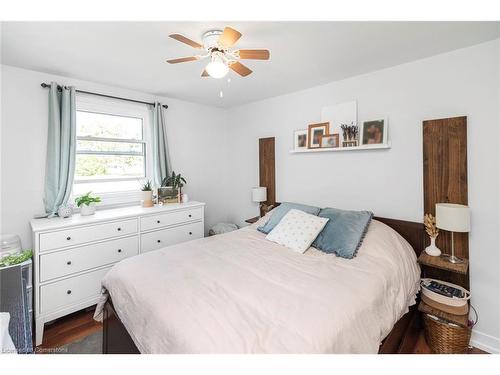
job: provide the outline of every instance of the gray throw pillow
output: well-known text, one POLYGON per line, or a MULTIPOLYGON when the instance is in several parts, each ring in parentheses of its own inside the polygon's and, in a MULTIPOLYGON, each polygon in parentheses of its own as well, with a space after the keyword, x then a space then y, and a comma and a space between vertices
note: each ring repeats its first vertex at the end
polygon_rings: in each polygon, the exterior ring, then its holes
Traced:
POLYGON ((361 245, 374 213, 367 211, 350 211, 331 208, 325 208, 320 211, 318 216, 330 219, 315 240, 312 246, 326 253, 334 253, 339 256, 344 258, 351 259, 356 256, 357 251, 361 245))

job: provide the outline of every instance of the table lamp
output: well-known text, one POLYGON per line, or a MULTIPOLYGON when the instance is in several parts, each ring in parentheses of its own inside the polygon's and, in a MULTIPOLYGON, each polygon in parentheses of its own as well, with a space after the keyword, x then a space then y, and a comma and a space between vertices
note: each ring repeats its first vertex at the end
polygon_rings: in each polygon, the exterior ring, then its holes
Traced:
POLYGON ((452 244, 452 255, 446 256, 447 260, 452 263, 464 263, 463 259, 459 258, 454 255, 454 241, 453 232, 470 232, 470 214, 469 207, 464 205, 448 203, 437 203, 435 207, 436 209, 436 226, 441 229, 451 232, 452 244))
POLYGON ((253 202, 257 202, 261 205, 258 206, 261 208, 262 206, 262 202, 265 202, 267 199, 267 188, 265 187, 256 187, 252 188, 252 198, 253 202))

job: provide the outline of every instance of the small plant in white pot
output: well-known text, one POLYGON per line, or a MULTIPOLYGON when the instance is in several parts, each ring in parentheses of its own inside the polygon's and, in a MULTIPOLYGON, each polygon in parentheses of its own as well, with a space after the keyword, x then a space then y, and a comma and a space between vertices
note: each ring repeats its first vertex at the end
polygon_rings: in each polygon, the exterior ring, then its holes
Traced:
POLYGON ((142 198, 143 204, 142 202, 143 207, 152 207, 154 206, 153 199, 152 182, 149 180, 145 182, 141 188, 143 194, 142 198))
POLYGON ((94 214, 96 209, 95 204, 101 202, 101 198, 96 196, 91 196, 91 192, 89 192, 77 198, 76 197, 75 202, 80 209, 80 214, 83 216, 93 215, 94 214))

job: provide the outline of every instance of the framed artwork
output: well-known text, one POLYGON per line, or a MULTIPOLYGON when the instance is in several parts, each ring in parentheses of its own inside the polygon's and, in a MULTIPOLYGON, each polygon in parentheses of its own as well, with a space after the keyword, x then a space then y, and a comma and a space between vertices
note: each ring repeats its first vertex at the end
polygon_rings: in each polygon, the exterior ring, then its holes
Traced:
POLYGON ((360 137, 361 145, 368 145, 387 144, 388 128, 386 119, 379 119, 377 120, 363 121, 361 127, 361 135, 360 137))
POLYGON ((321 138, 321 148, 338 148, 340 144, 340 138, 338 133, 334 134, 323 135, 321 138))
POLYGON ((308 131, 305 129, 303 130, 296 130, 294 133, 294 149, 298 150, 299 149, 306 149, 308 145, 307 140, 307 135, 308 131))
POLYGON ((157 191, 158 193, 158 203, 164 204, 173 203, 180 203, 179 190, 172 187, 159 187, 157 191))
POLYGON ((321 139, 323 135, 325 135, 329 134, 329 121, 324 123, 310 124, 308 127, 308 134, 307 138, 308 144, 308 148, 320 148, 321 146, 321 139))

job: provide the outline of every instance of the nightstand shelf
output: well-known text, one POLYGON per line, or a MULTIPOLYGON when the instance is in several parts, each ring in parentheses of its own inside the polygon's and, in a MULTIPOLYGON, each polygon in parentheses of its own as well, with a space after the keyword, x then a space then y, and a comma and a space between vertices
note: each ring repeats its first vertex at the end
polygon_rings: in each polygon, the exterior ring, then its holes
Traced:
POLYGON ((258 216, 251 218, 245 220, 246 223, 252 224, 258 221, 261 218, 258 216))
POLYGON ((467 274, 469 262, 467 259, 464 259, 464 262, 459 264, 451 263, 441 256, 431 256, 426 253, 423 250, 417 261, 423 265, 440 269, 461 274, 467 274))
MULTIPOLYGON (((462 353, 466 350, 470 340, 471 330, 468 319, 469 319, 470 306, 467 302, 466 309, 460 308, 454 309, 463 312, 465 309, 465 314, 453 314, 448 311, 455 311, 452 307, 441 304, 433 300, 422 294, 422 298, 417 309, 423 314, 425 334, 425 338, 434 353, 462 353), (433 316, 440 319, 434 321, 433 316)), ((459 264, 449 262, 447 259, 441 256, 431 256, 423 251, 419 256, 418 261, 423 267, 424 276, 427 271, 436 274, 436 270, 443 270, 452 273, 452 275, 437 272, 437 275, 432 277, 448 281, 452 280, 456 283, 456 276, 466 279, 468 270, 468 260, 464 258, 464 262, 459 264), (433 271, 425 268, 436 269, 433 271)), ((464 286, 464 281, 458 283, 464 286)))
POLYGON ((449 322, 459 325, 463 327, 468 327, 468 313, 463 315, 455 315, 432 307, 425 303, 426 302, 421 301, 418 307, 418 309, 420 312, 436 316, 449 322))

